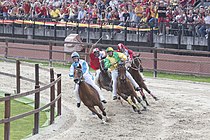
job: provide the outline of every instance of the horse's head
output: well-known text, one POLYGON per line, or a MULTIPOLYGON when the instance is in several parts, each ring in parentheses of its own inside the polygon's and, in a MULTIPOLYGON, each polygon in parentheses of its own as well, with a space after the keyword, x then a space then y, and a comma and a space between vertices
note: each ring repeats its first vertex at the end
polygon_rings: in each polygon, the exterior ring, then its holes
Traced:
POLYGON ((133 56, 133 61, 132 59, 131 67, 135 69, 140 70, 140 72, 143 72, 143 68, 141 59, 140 58, 140 53, 137 55, 133 56))
POLYGON ((80 83, 83 77, 82 68, 81 70, 81 66, 79 63, 79 66, 75 68, 74 69, 74 82, 78 84, 80 83))
POLYGON ((126 79, 126 71, 125 62, 121 61, 118 63, 118 78, 123 81, 127 80, 126 79))

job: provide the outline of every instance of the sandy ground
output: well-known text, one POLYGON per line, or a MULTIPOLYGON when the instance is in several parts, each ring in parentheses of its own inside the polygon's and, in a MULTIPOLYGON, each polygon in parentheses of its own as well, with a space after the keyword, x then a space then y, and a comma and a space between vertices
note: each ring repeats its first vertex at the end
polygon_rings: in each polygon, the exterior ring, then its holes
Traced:
MULTIPOLYGON (((123 107, 119 101, 113 101, 110 92, 103 90, 102 91, 108 102, 105 106, 107 114, 110 118, 110 122, 103 124, 101 122, 97 117, 92 115, 90 111, 82 104, 80 108, 76 108, 76 102, 75 97, 72 91, 74 84, 68 76, 68 69, 55 68, 56 72, 62 74, 62 116, 57 117, 54 124, 40 129, 40 133, 26 139, 31 140, 61 140, 59 139, 66 140, 116 140, 209 140, 210 136, 210 101, 209 103, 210 95, 210 84, 184 81, 179 81, 154 78, 146 78, 146 82, 150 90, 161 100, 155 102, 147 93, 147 97, 150 104, 147 111, 142 112, 142 114, 138 114, 132 110, 130 106, 125 101, 123 107)), ((15 79, 13 78, 7 77, 0 75, 1 81, 0 86, 2 90, 10 93, 14 93, 15 87, 15 79)), ((15 65, 11 63, 0 62, 0 71, 4 72, 15 73, 15 65)), ((21 66, 21 75, 27 77, 34 78, 34 68, 23 66, 21 66)), ((49 83, 49 73, 40 70, 40 80, 45 83, 49 83)), ((34 88, 34 84, 28 83, 30 82, 21 81, 22 86, 21 91, 25 91, 34 88)), ((42 92, 42 102, 49 102, 49 96, 48 92, 42 92)))

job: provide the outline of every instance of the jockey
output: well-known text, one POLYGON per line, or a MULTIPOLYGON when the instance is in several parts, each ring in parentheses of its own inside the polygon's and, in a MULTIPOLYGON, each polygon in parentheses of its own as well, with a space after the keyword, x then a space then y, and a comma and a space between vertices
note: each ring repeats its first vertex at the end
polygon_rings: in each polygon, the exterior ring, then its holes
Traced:
MULTIPOLYGON (((107 71, 109 67, 111 71, 111 73, 113 84, 112 82, 113 89, 113 93, 112 91, 113 96, 113 100, 116 100, 117 98, 117 79, 118 75, 117 66, 119 61, 121 60, 126 61, 127 57, 122 53, 118 52, 114 52, 113 48, 112 47, 108 47, 106 50, 108 55, 105 59, 105 67, 107 71)), ((134 86, 136 91, 140 91, 140 88, 131 75, 128 71, 126 71, 126 75, 130 81, 131 81, 134 86)))
POLYGON ((121 43, 118 44, 118 48, 117 52, 120 52, 126 55, 128 59, 128 61, 133 59, 133 51, 129 49, 124 45, 121 43))
MULTIPOLYGON (((124 45, 121 43, 118 44, 118 48, 117 52, 120 52, 126 55, 127 57, 127 61, 129 61, 133 60, 133 55, 134 55, 133 51, 129 49, 124 45)), ((144 81, 145 81, 143 73, 140 71, 140 73, 144 81)), ((129 62, 126 67, 130 67, 130 66, 129 62)))
POLYGON ((96 45, 93 45, 90 50, 89 53, 90 51, 89 55, 90 59, 90 67, 94 70, 96 71, 95 82, 96 83, 98 84, 98 80, 100 72, 100 61, 105 58, 106 58, 106 52, 98 50, 100 49, 98 48, 94 48, 94 49, 92 48, 96 45))
MULTIPOLYGON (((90 84, 92 87, 96 89, 99 94, 101 102, 106 103, 106 101, 103 96, 100 92, 100 91, 99 87, 95 84, 93 80, 94 80, 92 75, 91 75, 89 71, 89 67, 86 61, 81 59, 80 60, 80 56, 77 52, 73 52, 71 55, 71 59, 72 58, 74 62, 72 64, 70 68, 70 71, 69 76, 71 77, 75 76, 73 75, 74 73, 74 68, 78 67, 79 63, 82 67, 82 70, 84 79, 86 83, 90 84)), ((78 91, 79 87, 79 86, 77 83, 75 87, 75 92, 77 100, 77 107, 80 107, 80 102, 81 102, 78 91)))

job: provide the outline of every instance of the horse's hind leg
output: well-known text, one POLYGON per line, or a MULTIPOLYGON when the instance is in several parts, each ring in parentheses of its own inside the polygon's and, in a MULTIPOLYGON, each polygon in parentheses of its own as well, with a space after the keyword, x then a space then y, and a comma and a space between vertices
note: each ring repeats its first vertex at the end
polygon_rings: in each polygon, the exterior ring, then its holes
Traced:
MULTIPOLYGON (((99 108, 102 112, 103 116, 105 116, 106 119, 105 120, 106 123, 109 119, 102 104, 101 104, 98 106, 99 108)), ((102 121, 103 121, 103 120, 102 119, 102 121)))
POLYGON ((98 119, 99 117, 102 121, 102 115, 98 113, 96 109, 93 107, 88 107, 89 109, 90 110, 98 116, 98 119))
MULTIPOLYGON (((143 84, 143 89, 145 89, 157 102, 158 98, 152 94, 150 90, 149 90, 145 84, 143 84)), ((143 91, 143 90, 142 89, 142 91, 143 91)))
POLYGON ((140 93, 147 106, 149 106, 149 103, 148 103, 145 95, 142 88, 141 87, 140 93))

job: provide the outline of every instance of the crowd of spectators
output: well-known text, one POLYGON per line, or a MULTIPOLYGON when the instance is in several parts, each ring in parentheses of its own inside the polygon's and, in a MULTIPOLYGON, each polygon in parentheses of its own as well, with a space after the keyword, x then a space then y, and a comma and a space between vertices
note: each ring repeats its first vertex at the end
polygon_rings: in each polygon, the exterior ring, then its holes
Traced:
POLYGON ((208 26, 203 24, 210 24, 210 7, 205 7, 201 6, 197 8, 194 7, 201 1, 193 0, 0 0, 0 16, 5 19, 26 19, 30 20, 32 19, 52 21, 67 21, 85 23, 93 23, 97 24, 102 22, 105 23, 110 23, 110 21, 114 21, 114 24, 125 26, 130 26, 134 27, 141 26, 142 28, 151 27, 159 27, 159 34, 162 34, 164 30, 169 35, 171 26, 175 26, 175 28, 185 28, 189 34, 194 34, 198 36, 205 36, 207 32, 208 26), (177 24, 168 24, 171 22, 177 24), (196 30, 193 32, 191 31, 196 30))

